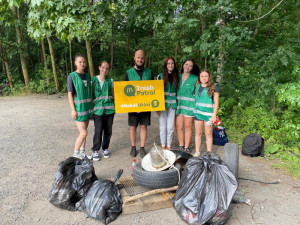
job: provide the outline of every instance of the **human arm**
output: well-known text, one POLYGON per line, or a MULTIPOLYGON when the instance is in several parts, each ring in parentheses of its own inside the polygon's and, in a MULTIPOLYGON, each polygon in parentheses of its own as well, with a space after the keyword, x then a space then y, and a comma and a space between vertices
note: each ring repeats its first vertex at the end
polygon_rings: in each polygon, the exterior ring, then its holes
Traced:
POLYGON ((213 97, 214 99, 214 107, 213 114, 210 121, 213 123, 216 121, 216 117, 219 105, 219 93, 217 92, 215 92, 213 97))
POLYGON ((77 113, 75 109, 74 103, 73 96, 72 92, 68 92, 68 98, 71 110, 71 116, 73 119, 77 119, 77 113))

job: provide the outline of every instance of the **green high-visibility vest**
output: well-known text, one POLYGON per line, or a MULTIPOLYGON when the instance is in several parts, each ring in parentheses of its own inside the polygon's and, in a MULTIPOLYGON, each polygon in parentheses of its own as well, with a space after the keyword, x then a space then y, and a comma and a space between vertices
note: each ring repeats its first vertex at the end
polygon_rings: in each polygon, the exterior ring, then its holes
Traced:
POLYGON ((92 78, 93 90, 93 100, 94 106, 93 110, 95 115, 99 115, 100 116, 104 114, 108 115, 114 113, 115 113, 115 108, 111 91, 112 82, 111 84, 111 78, 106 78, 102 87, 101 89, 100 83, 97 77, 96 76, 92 78))
POLYGON ((181 114, 185 115, 194 116, 195 101, 195 97, 193 95, 194 90, 196 81, 197 81, 197 76, 190 74, 189 76, 183 84, 182 83, 182 74, 180 74, 179 77, 179 86, 177 90, 177 106, 176 115, 181 114))
POLYGON ((207 95, 207 88, 204 88, 199 98, 198 93, 198 91, 201 85, 202 84, 198 84, 195 90, 195 97, 196 101, 194 113, 196 118, 201 120, 208 121, 210 120, 213 114, 213 110, 214 106, 212 99, 212 97, 207 95))
POLYGON ((86 73, 86 79, 87 81, 86 86, 76 72, 73 72, 69 75, 71 75, 77 95, 77 97, 74 97, 74 103, 75 109, 77 113, 77 117, 76 121, 86 121, 90 118, 92 117, 92 111, 91 96, 91 92, 90 87, 91 79, 90 75, 86 73))
MULTIPOLYGON (((176 98, 176 92, 174 82, 173 82, 171 86, 169 81, 166 88, 165 86, 164 89, 165 105, 166 110, 170 105, 172 107, 170 108, 176 109, 177 105, 176 98)), ((161 74, 163 73, 159 74, 161 80, 163 80, 163 74, 161 74)))
MULTIPOLYGON (((141 80, 140 76, 137 73, 133 67, 128 70, 127 71, 128 77, 130 82, 131 81, 136 81, 141 80)), ((151 69, 147 68, 144 68, 142 78, 142 80, 151 80, 151 69)))

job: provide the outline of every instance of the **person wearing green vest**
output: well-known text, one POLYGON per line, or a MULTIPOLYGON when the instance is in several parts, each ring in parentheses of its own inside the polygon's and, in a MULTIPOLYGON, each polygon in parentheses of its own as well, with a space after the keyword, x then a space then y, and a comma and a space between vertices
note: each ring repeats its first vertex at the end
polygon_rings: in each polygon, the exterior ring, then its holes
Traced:
POLYGON ((196 151, 194 155, 195 157, 199 157, 200 155, 201 138, 203 131, 203 127, 205 127, 205 131, 207 151, 210 152, 212 151, 213 137, 213 129, 212 124, 215 122, 219 104, 219 92, 218 88, 214 83, 211 78, 211 74, 208 70, 204 69, 200 73, 198 77, 197 84, 195 91, 195 97, 196 101, 194 113, 195 113, 195 143, 196 151))
POLYGON ((165 111, 157 111, 157 115, 159 116, 160 130, 160 138, 162 149, 172 150, 171 149, 174 129, 175 115, 176 110, 177 106, 176 99, 176 91, 178 87, 178 81, 179 79, 178 74, 178 70, 175 61, 173 57, 169 56, 164 61, 163 73, 159 74, 157 78, 159 80, 164 80, 164 87, 165 107, 165 111))
POLYGON ((100 161, 99 151, 102 144, 102 153, 104 158, 110 157, 109 145, 112 133, 112 128, 115 111, 113 96, 113 79, 106 76, 108 75, 109 69, 109 63, 106 61, 102 61, 98 67, 100 74, 92 78, 93 96, 93 108, 94 130, 93 145, 92 149, 93 153, 91 158, 95 161, 100 161))
POLYGON ((90 75, 84 72, 86 66, 86 62, 85 57, 81 54, 76 54, 74 63, 76 70, 68 75, 67 80, 68 98, 71 109, 71 116, 75 121, 77 128, 79 132, 79 135, 76 140, 75 144, 73 157, 76 157, 82 159, 86 157, 85 150, 86 139, 88 132, 87 128, 89 124, 89 120, 92 116, 91 88, 91 79, 90 75))
POLYGON ((197 78, 196 73, 198 76, 199 69, 193 59, 186 59, 182 66, 181 73, 179 76, 179 86, 177 90, 177 99, 176 122, 176 127, 177 135, 179 143, 179 149, 190 153, 189 145, 191 141, 192 135, 192 128, 194 117, 194 110, 195 104, 194 91, 197 78))
MULTIPOLYGON (((129 132, 130 130, 130 135, 131 147, 130 156, 136 157, 137 153, 136 146, 136 133, 138 125, 140 125, 140 157, 142 158, 148 153, 145 151, 145 147, 147 136, 147 128, 151 123, 151 112, 135 112, 131 113, 128 113, 128 123, 130 127, 129 132)), ((145 58, 145 54, 143 50, 136 50, 134 58, 135 66, 126 71, 124 78, 124 81, 128 81, 149 80, 154 80, 154 78, 151 69, 144 67, 145 58)))

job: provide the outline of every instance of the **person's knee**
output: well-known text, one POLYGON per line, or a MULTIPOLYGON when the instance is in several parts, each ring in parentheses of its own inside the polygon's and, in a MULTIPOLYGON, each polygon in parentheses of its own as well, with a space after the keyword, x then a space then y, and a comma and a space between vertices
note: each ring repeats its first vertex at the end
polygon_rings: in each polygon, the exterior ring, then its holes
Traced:
POLYGON ((140 129, 144 131, 147 131, 147 126, 145 125, 140 125, 140 129))
POLYGON ((88 130, 84 130, 80 132, 80 135, 84 138, 86 138, 88 134, 88 130))

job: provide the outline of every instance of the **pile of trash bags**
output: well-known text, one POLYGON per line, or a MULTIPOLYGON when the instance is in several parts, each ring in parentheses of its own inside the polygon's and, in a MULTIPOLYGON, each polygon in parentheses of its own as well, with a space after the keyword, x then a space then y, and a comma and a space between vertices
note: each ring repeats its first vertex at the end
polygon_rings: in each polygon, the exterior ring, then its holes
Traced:
POLYGON ((221 159, 217 154, 212 153, 208 153, 201 157, 195 157, 188 160, 184 170, 174 198, 172 200, 176 211, 181 218, 189 224, 195 225, 206 224, 225 224, 229 218, 228 209, 238 185, 236 178, 225 163, 221 159))
POLYGON ((82 159, 71 157, 59 163, 58 168, 52 188, 49 195, 49 202, 58 207, 72 211, 79 210, 83 211, 86 215, 101 221, 105 224, 107 224, 115 220, 122 211, 122 198, 118 188, 115 184, 122 174, 123 170, 118 171, 113 181, 107 180, 99 180, 95 174, 94 168, 91 160, 87 159, 88 158, 82 159))

